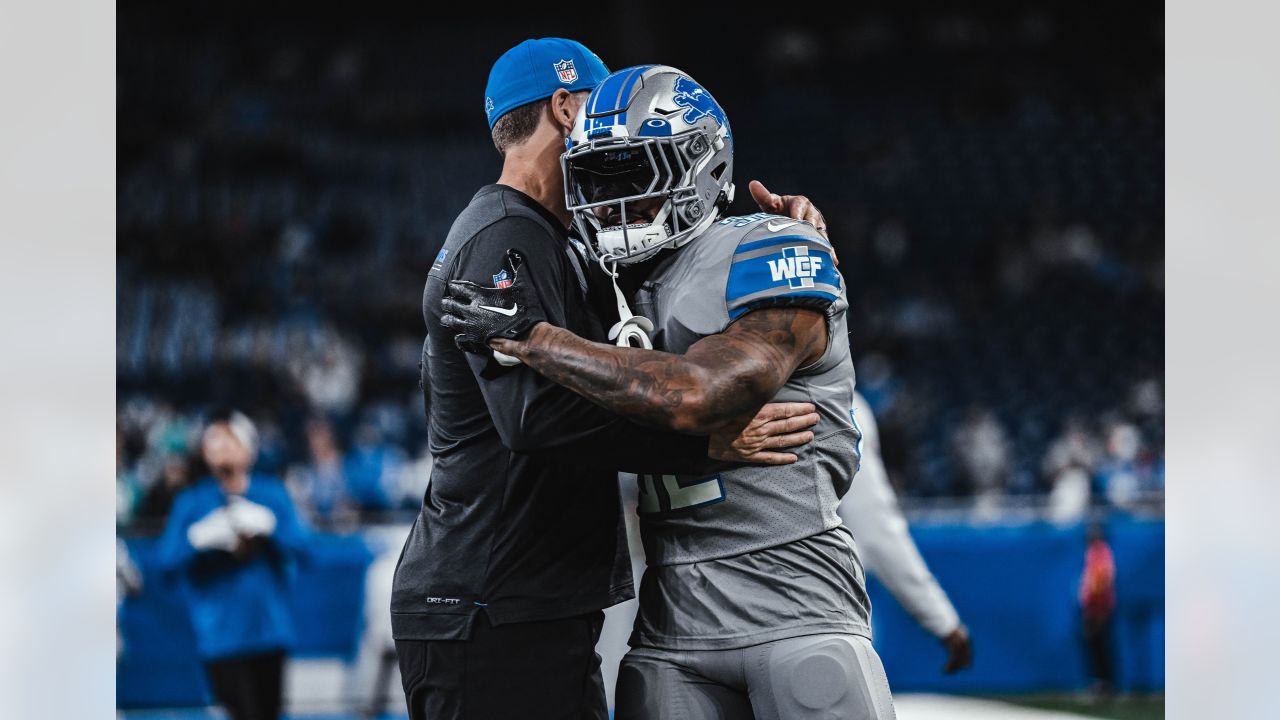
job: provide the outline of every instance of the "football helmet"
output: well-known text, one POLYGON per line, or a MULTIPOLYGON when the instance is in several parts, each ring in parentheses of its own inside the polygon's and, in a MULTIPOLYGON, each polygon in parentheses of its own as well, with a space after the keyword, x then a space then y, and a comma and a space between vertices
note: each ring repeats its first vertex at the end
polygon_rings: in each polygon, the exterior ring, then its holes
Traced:
POLYGON ((644 261, 667 247, 680 247, 709 227, 732 202, 733 137, 723 109, 703 87, 679 69, 663 65, 641 65, 612 73, 601 82, 582 105, 561 158, 565 179, 567 209, 571 211, 578 231, 601 263, 633 264, 644 261))

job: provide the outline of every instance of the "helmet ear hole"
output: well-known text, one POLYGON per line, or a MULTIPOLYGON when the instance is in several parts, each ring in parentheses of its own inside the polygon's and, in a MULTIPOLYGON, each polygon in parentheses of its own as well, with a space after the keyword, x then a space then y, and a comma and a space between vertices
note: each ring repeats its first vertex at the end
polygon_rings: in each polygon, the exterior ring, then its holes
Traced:
POLYGON ((721 176, 724 172, 728 164, 722 162, 711 170, 710 174, 713 179, 719 180, 721 176))
POLYGON ((699 199, 688 203, 681 208, 681 216, 687 225, 692 225, 702 218, 704 211, 703 204, 699 199))

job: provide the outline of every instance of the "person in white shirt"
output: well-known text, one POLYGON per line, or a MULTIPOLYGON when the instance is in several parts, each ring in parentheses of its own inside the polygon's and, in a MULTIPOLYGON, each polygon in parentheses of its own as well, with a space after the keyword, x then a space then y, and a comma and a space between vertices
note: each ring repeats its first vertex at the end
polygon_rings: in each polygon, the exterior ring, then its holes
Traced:
POLYGON ((908 531, 908 526, 889 481, 880 450, 878 427, 870 406, 860 394, 854 392, 854 414, 862 433, 860 469, 838 507, 839 514, 853 534, 866 569, 876 575, 894 597, 922 627, 941 641, 949 655, 943 671, 949 675, 967 667, 972 663, 972 643, 968 631, 948 597, 926 565, 908 531))

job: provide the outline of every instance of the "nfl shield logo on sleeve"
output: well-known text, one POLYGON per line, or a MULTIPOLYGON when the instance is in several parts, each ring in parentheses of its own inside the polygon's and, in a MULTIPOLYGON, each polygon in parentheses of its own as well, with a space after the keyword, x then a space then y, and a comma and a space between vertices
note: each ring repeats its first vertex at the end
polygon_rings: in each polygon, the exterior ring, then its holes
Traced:
POLYGON ((506 269, 504 269, 498 274, 492 276, 495 288, 501 289, 510 287, 513 283, 513 279, 506 269))
POLYGON ((557 73, 560 81, 567 84, 576 81, 578 77, 572 58, 553 63, 553 66, 557 73))

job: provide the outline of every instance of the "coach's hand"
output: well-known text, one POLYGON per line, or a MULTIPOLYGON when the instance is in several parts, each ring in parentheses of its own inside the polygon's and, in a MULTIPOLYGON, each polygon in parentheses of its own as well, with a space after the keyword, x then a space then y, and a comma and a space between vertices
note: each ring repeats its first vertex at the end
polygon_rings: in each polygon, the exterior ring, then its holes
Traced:
POLYGON ((456 332, 454 339, 457 346, 464 351, 480 354, 489 353, 488 341, 493 338, 519 339, 538 323, 546 320, 545 314, 534 290, 520 271, 524 259, 517 250, 512 249, 507 251, 506 268, 513 278, 512 284, 505 288, 484 287, 468 281, 458 280, 450 281, 442 305, 441 325, 456 332))
POLYGON ((945 674, 952 674, 968 667, 972 662, 973 651, 971 639, 966 627, 962 624, 943 638, 942 642, 948 653, 948 658, 943 670, 945 674))
POLYGON ((752 197, 763 211, 786 216, 811 224, 823 238, 829 240, 825 218, 821 212, 807 197, 800 195, 780 195, 770 192, 760 181, 751 180, 748 187, 752 197))
POLYGON ((744 426, 731 426, 712 433, 709 442, 708 457, 726 462, 780 465, 795 463, 798 458, 794 453, 777 451, 803 445, 811 441, 815 435, 807 429, 815 426, 820 419, 815 406, 809 402, 768 403, 744 426))

